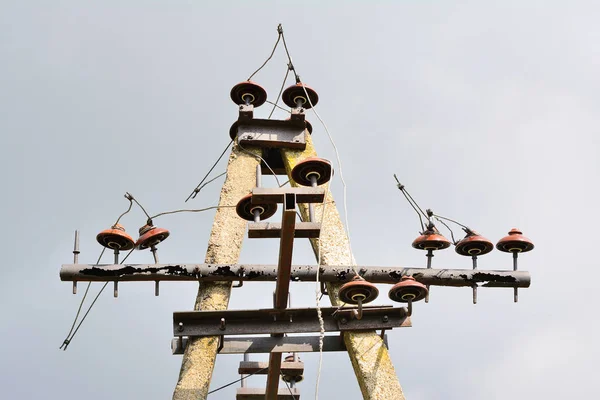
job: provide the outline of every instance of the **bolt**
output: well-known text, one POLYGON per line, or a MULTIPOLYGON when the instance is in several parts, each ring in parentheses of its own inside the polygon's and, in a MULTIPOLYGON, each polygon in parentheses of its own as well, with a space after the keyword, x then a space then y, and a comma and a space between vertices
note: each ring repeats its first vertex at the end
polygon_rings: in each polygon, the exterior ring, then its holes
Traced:
POLYGON ((341 318, 340 321, 341 324, 346 324, 348 322, 346 318, 344 317, 345 318, 341 318))
POLYGON ((179 328, 177 328, 179 332, 183 332, 184 328, 184 324, 181 322, 179 322, 178 327, 179 328))
POLYGON ((382 321, 385 323, 387 323, 389 320, 388 316, 386 315, 385 314, 382 318, 382 321))
POLYGON ((222 331, 226 329, 226 323, 225 318, 221 318, 220 322, 220 326, 219 329, 222 330, 222 331))

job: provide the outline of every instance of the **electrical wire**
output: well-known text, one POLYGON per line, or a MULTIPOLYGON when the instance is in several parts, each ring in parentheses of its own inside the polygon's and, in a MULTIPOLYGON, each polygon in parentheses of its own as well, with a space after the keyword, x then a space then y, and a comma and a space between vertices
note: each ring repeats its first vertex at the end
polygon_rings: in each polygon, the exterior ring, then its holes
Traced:
POLYGON ((278 33, 278 37, 276 42, 270 55, 269 56, 261 66, 253 73, 249 76, 248 81, 250 81, 254 75, 258 73, 271 59, 272 58, 281 38, 282 38, 283 34, 283 29, 281 24, 279 24, 277 28, 278 33))
POLYGON ((280 98, 283 91, 289 74, 290 69, 289 65, 288 68, 284 77, 280 90, 278 94, 275 102, 273 105, 273 107, 268 117, 268 119, 271 119, 271 117, 278 106, 277 104, 280 98))
POLYGON ((263 157, 262 157, 247 150, 238 142, 237 144, 241 151, 247 154, 257 158, 261 160, 267 167, 270 171, 275 179, 277 183, 280 188, 282 186, 279 181, 274 171, 263 157))
POLYGON ((470 230, 467 226, 460 223, 452 219, 435 214, 432 215, 438 218, 449 221, 458 225, 465 229, 470 230))
POLYGON ((451 235, 452 241, 455 246, 457 243, 457 241, 455 239, 454 234, 451 228, 441 219, 434 215, 434 219, 435 218, 448 229, 451 235))
POLYGON ((220 387, 208 392, 207 394, 209 395, 211 394, 219 391, 236 383, 240 382, 249 377, 264 371, 268 369, 270 367, 266 367, 261 369, 254 372, 250 374, 247 374, 236 380, 220 387))
POLYGON ((408 202, 417 214, 417 215, 419 219, 422 231, 425 231, 425 229, 421 215, 420 211, 419 213, 420 208, 418 208, 418 205, 413 204, 413 203, 407 194, 406 190, 405 192, 405 187, 399 181, 396 175, 394 173, 394 177, 398 183, 397 186, 408 202))
POLYGON ((338 150, 332 136, 329 131, 327 126, 322 119, 316 110, 307 91, 306 87, 303 82, 298 82, 301 84, 311 108, 323 126, 334 149, 338 165, 339 173, 343 188, 343 203, 345 224, 345 228, 348 239, 348 248, 351 260, 350 264, 355 275, 360 276, 360 273, 356 270, 355 261, 352 250, 350 236, 350 229, 348 217, 347 198, 347 186, 343 176, 343 172, 342 165, 338 150))
MULTIPOLYGON (((201 181, 192 192, 185 201, 186 202, 191 198, 195 198, 196 196, 202 188, 203 187, 202 185, 206 179, 214 169, 223 157, 226 152, 232 144, 235 141, 232 139, 228 144, 221 154, 217 160, 209 170, 201 181)), ((218 178, 219 176, 208 182, 207 183, 207 184, 218 178)))
POLYGON ((296 83, 300 83, 300 78, 295 69, 293 63, 291 56, 288 50, 283 31, 283 29, 281 29, 281 36, 284 46, 284 47, 289 63, 288 65, 290 70, 293 71, 295 77, 296 83))
POLYGON ((139 200, 135 199, 133 195, 132 195, 128 192, 126 192, 126 198, 127 198, 135 202, 141 209, 149 220, 150 218, 150 216, 145 209, 138 201, 139 200))
POLYGON ((236 207, 236 205, 225 205, 221 206, 212 206, 200 209, 181 209, 170 211, 162 212, 157 214, 150 218, 154 219, 161 216, 179 213, 186 212, 201 212, 210 210, 214 209, 225 208, 229 208, 236 207))
POLYGON ((271 101, 267 100, 266 99, 266 103, 268 103, 272 105, 273 105, 279 109, 284 111, 290 114, 291 114, 291 111, 282 107, 271 101))

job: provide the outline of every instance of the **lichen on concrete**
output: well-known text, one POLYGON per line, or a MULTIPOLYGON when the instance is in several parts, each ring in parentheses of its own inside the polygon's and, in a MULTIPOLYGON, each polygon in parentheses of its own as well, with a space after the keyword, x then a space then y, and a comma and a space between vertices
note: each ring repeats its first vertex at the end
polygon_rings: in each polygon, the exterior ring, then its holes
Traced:
MULTIPOLYGON (((227 206, 217 209, 205 258, 205 263, 226 264, 233 264, 238 262, 246 226, 246 221, 238 217, 234 207, 243 196, 249 193, 255 185, 255 172, 260 159, 242 151, 235 145, 230 156, 227 171, 227 177, 221 191, 219 206, 227 206)), ((190 340, 184 354, 179 377, 173 396, 174 400, 192 400, 206 399, 217 355, 218 337, 204 337, 190 340)), ((231 282, 207 282, 200 285, 195 304, 194 310, 218 310, 227 309, 231 290, 231 282)), ((260 154, 258 150, 246 150, 254 154, 260 154)))
MULTIPOLYGON (((344 340, 364 399, 373 400, 404 400, 405 398, 387 349, 379 335, 373 331, 367 332, 348 332, 344 334, 344 340)), ((321 265, 355 265, 351 252, 348 238, 330 190, 328 190, 324 204, 315 206, 315 221, 323 221, 320 239, 311 239, 311 244, 317 258, 319 253, 319 240, 320 248, 321 265)), ((291 171, 296 164, 306 158, 317 156, 310 135, 307 135, 307 145, 305 151, 293 150, 282 150, 282 154, 287 173, 291 177, 291 171)), ((327 283, 327 288, 332 305, 337 306, 341 305, 338 295, 341 284, 333 283, 327 283)), ((308 206, 302 203, 299 207, 303 220, 308 220, 308 206)), ((298 186, 295 182, 291 181, 292 186, 298 186)))

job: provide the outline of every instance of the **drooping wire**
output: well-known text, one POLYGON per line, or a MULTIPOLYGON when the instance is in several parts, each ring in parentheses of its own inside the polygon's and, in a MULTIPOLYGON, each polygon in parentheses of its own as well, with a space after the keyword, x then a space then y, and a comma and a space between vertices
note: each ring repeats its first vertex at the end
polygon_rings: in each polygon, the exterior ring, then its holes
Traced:
POLYGON ((274 106, 279 109, 291 114, 291 111, 282 107, 275 103, 271 101, 267 100, 266 99, 266 103, 268 103, 274 106))
POLYGON ((457 244, 457 240, 456 242, 453 231, 443 220, 434 215, 434 218, 442 224, 447 228, 451 235, 452 241, 455 246, 457 244))
POLYGON ((221 206, 212 206, 200 209, 181 209, 170 211, 162 212, 155 215, 151 217, 152 220, 160 216, 173 214, 186 212, 190 212, 194 213, 198 212, 202 212, 214 209, 236 207, 236 205, 223 205, 221 206))
POLYGON ((135 202, 141 209, 149 220, 150 218, 150 216, 143 206, 139 203, 137 199, 135 199, 133 195, 132 195, 128 192, 127 191, 125 197, 135 202))
POLYGON ((284 77, 280 90, 278 94, 275 102, 273 105, 273 107, 268 117, 268 119, 271 119, 271 117, 278 106, 277 104, 280 98, 283 91, 289 74, 290 69, 289 65, 288 68, 284 77))
POLYGON ((408 193, 405 188, 405 186, 400 183, 395 173, 394 176, 395 180, 396 178, 398 188, 404 196, 408 202, 417 214, 418 215, 422 231, 425 231, 425 229, 422 218, 421 213, 427 217, 427 215, 423 213, 421 209, 408 193))
POLYGON ((278 186, 282 186, 279 181, 274 171, 263 157, 262 157, 247 150, 238 142, 237 144, 241 151, 256 158, 257 158, 263 162, 267 167, 270 171, 274 177, 278 185, 278 186))
POLYGON ((323 126, 334 149, 338 165, 339 173, 343 188, 343 203, 345 224, 345 228, 348 239, 348 248, 350 255, 352 269, 356 276, 360 276, 360 273, 357 271, 351 245, 350 233, 350 229, 348 217, 347 198, 347 186, 343 176, 343 172, 342 165, 338 150, 332 136, 329 131, 327 126, 322 119, 316 110, 307 91, 306 87, 303 82, 298 82, 301 84, 311 108, 323 126))
MULTIPOLYGON (((319 323, 320 330, 319 335, 319 363, 315 391, 315 400, 318 400, 318 394, 322 368, 323 354, 323 348, 325 332, 324 321, 320 304, 321 296, 320 271, 322 262, 321 255, 321 234, 322 230, 321 228, 317 239, 318 243, 317 250, 317 266, 315 287, 317 316, 319 323)), ((322 211, 320 225, 322 227, 325 219, 326 205, 330 203, 326 201, 327 196, 325 196, 322 205, 322 211)), ((331 183, 331 179, 327 184, 327 187, 325 193, 329 193, 331 183)))
POLYGON ((258 73, 271 59, 272 58, 281 38, 282 38, 283 34, 283 29, 281 24, 279 24, 277 28, 278 33, 278 37, 270 55, 269 56, 259 68, 253 73, 249 76, 248 81, 250 81, 254 75, 258 73))
MULTIPOLYGON (((214 169, 223 157, 224 155, 232 144, 234 140, 231 140, 221 154, 217 160, 209 170, 201 181, 192 192, 185 201, 186 202, 191 198, 195 198, 196 196, 202 188, 203 183, 210 174, 214 169)), ((207 183, 207 184, 218 178, 220 175, 218 177, 208 182, 207 183)))
POLYGON ((435 216, 437 218, 449 221, 456 224, 465 229, 470 230, 467 226, 460 223, 452 219, 435 214, 432 215, 435 216))
POLYGON ((222 386, 208 392, 207 394, 209 395, 219 391, 230 386, 242 381, 247 378, 254 375, 264 371, 268 369, 270 367, 266 367, 249 374, 246 374, 240 378, 234 381, 222 386))

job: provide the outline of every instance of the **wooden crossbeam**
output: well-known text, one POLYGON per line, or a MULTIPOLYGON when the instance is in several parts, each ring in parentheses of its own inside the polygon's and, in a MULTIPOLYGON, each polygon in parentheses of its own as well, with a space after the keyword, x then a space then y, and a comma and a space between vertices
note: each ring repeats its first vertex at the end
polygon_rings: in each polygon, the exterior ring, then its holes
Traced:
MULTIPOLYGON (((265 400, 266 396, 266 388, 248 388, 244 387, 237 389, 236 400, 265 400)), ((274 399, 281 400, 300 400, 300 391, 296 388, 286 388, 280 388, 276 393, 274 399)))
MULTIPOLYGON (((238 374, 261 374, 266 375, 268 366, 270 365, 266 362, 250 361, 241 361, 238 370, 238 374)), ((304 363, 300 361, 293 361, 291 362, 283 362, 281 365, 281 371, 283 374, 296 376, 304 374, 304 363)))

